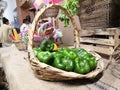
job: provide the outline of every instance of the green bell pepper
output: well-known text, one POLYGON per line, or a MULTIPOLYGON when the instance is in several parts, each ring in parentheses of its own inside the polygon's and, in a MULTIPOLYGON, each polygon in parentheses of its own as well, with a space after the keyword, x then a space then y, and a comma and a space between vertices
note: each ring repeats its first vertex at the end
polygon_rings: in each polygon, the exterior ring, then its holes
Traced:
POLYGON ((63 58, 64 57, 62 53, 60 52, 56 52, 58 51, 52 53, 54 58, 59 57, 59 58, 63 58))
POLYGON ((77 54, 72 51, 67 52, 69 51, 67 51, 62 52, 65 53, 63 54, 73 60, 77 57, 77 54))
POLYGON ((41 52, 41 48, 33 48, 33 50, 36 57, 38 53, 41 52))
POLYGON ((95 57, 91 57, 88 61, 88 62, 92 71, 94 69, 98 66, 97 65, 98 62, 95 57))
POLYGON ((74 72, 82 74, 86 74, 87 73, 91 71, 89 70, 91 70, 87 60, 81 60, 78 58, 76 58, 75 61, 75 67, 74 72))
POLYGON ((82 49, 84 48, 80 49, 78 53, 77 52, 78 56, 84 56, 89 53, 84 49, 82 49))
POLYGON ((73 71, 74 67, 74 61, 72 60, 68 57, 64 57, 62 60, 62 62, 65 66, 65 70, 68 71, 73 71))
POLYGON ((53 65, 54 67, 64 70, 65 66, 66 65, 62 64, 62 62, 61 58, 57 57, 54 59, 53 65))
POLYGON ((38 53, 37 56, 37 57, 39 60, 41 62, 51 65, 53 61, 53 55, 48 51, 43 51, 45 52, 42 51, 38 53))
POLYGON ((53 51, 54 45, 54 43, 52 41, 48 40, 43 40, 40 45, 41 50, 44 51, 53 51))
POLYGON ((85 60, 83 59, 88 60, 89 60, 90 56, 89 58, 90 54, 84 49, 80 49, 78 53, 77 52, 77 56, 81 59, 79 60, 85 60))
POLYGON ((76 48, 72 48, 69 50, 71 50, 77 54, 80 50, 76 48))
POLYGON ((65 57, 61 58, 59 56, 55 58, 53 64, 54 67, 64 70, 69 71, 73 71, 74 67, 74 61, 70 59, 65 57))
POLYGON ((70 49, 66 47, 61 47, 58 51, 59 53, 60 51, 63 55, 68 57, 73 60, 74 59, 77 57, 77 54, 73 51, 70 49))
POLYGON ((61 47, 58 49, 58 53, 59 52, 63 53, 65 51, 69 51, 71 50, 67 47, 61 47))

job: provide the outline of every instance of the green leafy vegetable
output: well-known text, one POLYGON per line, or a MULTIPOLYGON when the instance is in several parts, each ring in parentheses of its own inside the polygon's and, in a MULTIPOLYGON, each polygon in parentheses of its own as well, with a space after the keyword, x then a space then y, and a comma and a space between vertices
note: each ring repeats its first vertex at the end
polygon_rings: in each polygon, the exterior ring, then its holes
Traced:
MULTIPOLYGON (((62 5, 65 9, 69 11, 72 16, 73 14, 73 16, 78 14, 78 9, 80 5, 78 0, 66 0, 62 5)), ((69 19, 63 11, 61 11, 61 13, 59 17, 60 20, 63 21, 64 21, 64 27, 66 27, 70 26, 69 21, 69 19)))

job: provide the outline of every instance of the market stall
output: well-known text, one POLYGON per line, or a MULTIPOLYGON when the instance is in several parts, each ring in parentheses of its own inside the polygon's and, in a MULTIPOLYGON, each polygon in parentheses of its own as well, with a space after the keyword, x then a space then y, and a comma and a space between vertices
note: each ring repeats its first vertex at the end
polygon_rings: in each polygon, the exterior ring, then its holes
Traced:
POLYGON ((77 26, 73 17, 65 8, 59 5, 56 5, 53 4, 46 6, 37 13, 34 19, 32 24, 32 28, 29 30, 29 34, 27 34, 27 43, 28 50, 24 51, 19 51, 16 47, 18 46, 12 45, 10 47, 6 47, 0 48, 0 60, 6 76, 9 87, 7 87, 11 90, 63 90, 67 90, 65 89, 72 90, 114 90, 112 89, 118 90, 120 89, 119 84, 120 80, 113 74, 109 67, 106 71, 105 65, 106 66, 112 65, 111 64, 110 60, 106 60, 95 52, 94 51, 90 51, 84 50, 87 48, 81 48, 81 42, 79 34, 81 31, 78 30, 77 26), (58 48, 57 44, 54 43, 56 42, 52 42, 50 38, 46 37, 45 39, 46 35, 52 34, 54 30, 53 29, 55 28, 48 27, 52 25, 49 23, 45 24, 42 29, 41 27, 37 28, 37 24, 38 25, 41 18, 43 18, 42 15, 45 16, 46 11, 51 10, 51 8, 54 9, 59 9, 63 11, 68 16, 66 20, 64 17, 64 21, 68 23, 64 26, 68 26, 69 20, 70 20, 73 26, 74 30, 73 35, 74 33, 74 48, 66 47, 60 47, 58 48), (43 35, 43 36, 42 40, 38 41, 36 41, 40 44, 38 46, 34 45, 35 33, 35 31, 37 31, 37 35, 43 35))

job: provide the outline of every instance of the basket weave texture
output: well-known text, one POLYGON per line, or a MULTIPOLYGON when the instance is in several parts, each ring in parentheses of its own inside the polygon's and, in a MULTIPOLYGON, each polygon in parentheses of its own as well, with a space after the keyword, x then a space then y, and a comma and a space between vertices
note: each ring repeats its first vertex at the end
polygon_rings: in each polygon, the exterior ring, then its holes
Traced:
POLYGON ((111 56, 110 57, 110 61, 108 65, 110 65, 111 74, 120 79, 120 43, 115 49, 111 56))
POLYGON ((74 47, 79 48, 80 48, 80 38, 78 29, 76 25, 75 21, 69 12, 64 8, 59 5, 51 5, 47 7, 42 11, 38 12, 33 21, 32 28, 30 31, 29 36, 28 51, 28 56, 31 67, 34 72, 35 76, 39 78, 40 79, 53 81, 62 80, 69 80, 81 78, 92 78, 96 77, 99 73, 103 72, 104 68, 104 65, 102 59, 98 54, 94 53, 92 54, 97 58, 98 62, 97 68, 93 71, 92 71, 89 73, 84 75, 73 72, 69 72, 62 70, 56 68, 41 62, 35 57, 32 47, 33 47, 33 33, 35 29, 37 23, 40 18, 40 17, 44 12, 45 11, 50 8, 53 7, 63 10, 68 17, 69 17, 74 28, 74 36, 75 34, 74 38, 75 44, 74 42, 74 47))
POLYGON ((15 41, 13 42, 19 50, 27 50, 27 43, 23 42, 25 41, 19 40, 21 41, 15 41))

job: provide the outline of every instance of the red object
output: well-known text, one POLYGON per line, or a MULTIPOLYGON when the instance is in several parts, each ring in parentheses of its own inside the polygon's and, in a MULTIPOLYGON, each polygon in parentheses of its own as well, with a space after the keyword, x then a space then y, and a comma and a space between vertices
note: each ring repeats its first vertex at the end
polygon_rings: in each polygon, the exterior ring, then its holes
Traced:
POLYGON ((14 35, 12 34, 10 34, 10 38, 13 40, 16 40, 14 35))

